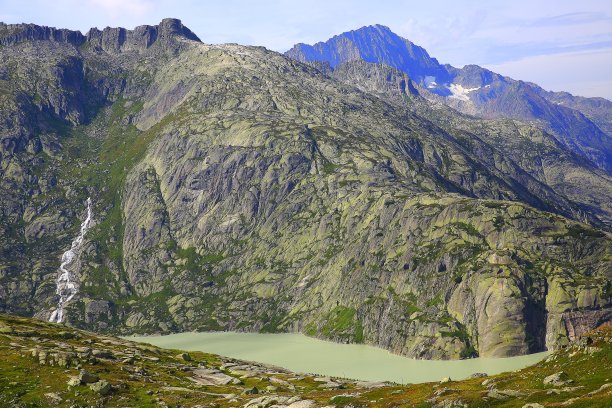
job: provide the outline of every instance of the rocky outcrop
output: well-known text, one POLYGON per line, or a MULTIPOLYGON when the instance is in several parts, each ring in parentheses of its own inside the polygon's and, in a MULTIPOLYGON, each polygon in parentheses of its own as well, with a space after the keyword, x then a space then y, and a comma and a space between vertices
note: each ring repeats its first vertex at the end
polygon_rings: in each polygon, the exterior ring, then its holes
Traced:
POLYGON ((97 51, 103 51, 109 53, 116 53, 134 51, 144 51, 153 45, 156 41, 167 42, 179 37, 199 42, 199 38, 190 30, 182 24, 180 20, 172 18, 168 18, 161 21, 159 25, 151 26, 147 25, 139 26, 132 30, 119 27, 107 27, 102 30, 91 28, 85 36, 79 31, 75 31, 31 24, 8 24, 0 23, 0 46, 9 46, 28 41, 49 41, 57 43, 65 43, 78 47, 86 45, 97 51))
POLYGON ((28 41, 48 41, 71 44, 78 47, 84 43, 86 39, 79 31, 74 31, 66 29, 60 29, 32 24, 8 24, 0 23, 0 45, 5 46, 11 46, 18 43, 28 41))
MULTIPOLYGON (((58 260, 83 217, 81 203, 91 195, 97 222, 88 234, 80 259, 79 294, 66 309, 66 323, 84 328, 126 333, 164 333, 181 330, 299 331, 335 341, 368 343, 416 358, 451 358, 513 355, 560 346, 568 334, 562 330, 568 312, 609 309, 610 237, 598 229, 597 215, 563 195, 557 186, 574 187, 561 179, 551 188, 545 168, 537 170, 503 151, 500 140, 523 137, 522 129, 496 121, 501 130, 487 138, 491 128, 447 110, 444 117, 422 98, 411 111, 403 104, 417 99, 406 76, 398 71, 356 63, 338 67, 331 75, 261 48, 235 45, 207 45, 179 36, 183 28, 171 19, 154 28, 91 32, 95 46, 79 47, 47 40, 17 43, 0 50, 17 70, 7 70, 3 106, 11 136, 2 152, 1 208, 0 309, 14 313, 41 315, 53 307, 58 260), (334 75, 341 72, 356 82, 347 84, 334 75), (41 68, 32 71, 24 61, 37 61, 41 68)), ((576 168, 567 150, 559 143, 557 161, 572 169, 576 168)), ((600 190, 610 192, 603 181, 600 190)))
POLYGON ((117 53, 134 51, 141 52, 146 50, 158 42, 166 44, 178 38, 183 38, 194 41, 200 42, 199 38, 190 30, 182 24, 180 20, 168 18, 163 20, 159 25, 153 26, 145 25, 134 28, 134 30, 129 30, 119 27, 115 28, 107 27, 102 30, 93 27, 86 35, 87 44, 97 51, 103 51, 109 53, 117 53))

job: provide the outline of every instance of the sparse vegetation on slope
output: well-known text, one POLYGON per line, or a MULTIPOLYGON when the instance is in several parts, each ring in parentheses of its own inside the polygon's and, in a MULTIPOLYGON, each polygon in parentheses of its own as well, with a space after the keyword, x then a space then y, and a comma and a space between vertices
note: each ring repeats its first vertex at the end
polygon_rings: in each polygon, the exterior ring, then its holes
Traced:
POLYGON ((427 407, 522 407, 528 405, 550 407, 608 407, 612 399, 609 368, 612 363, 612 329, 608 326, 587 334, 561 351, 553 353, 544 361, 520 371, 459 381, 405 385, 358 382, 341 378, 328 378, 292 373, 283 369, 204 353, 169 350, 35 320, 0 314, 0 405, 13 407, 148 406, 188 407, 205 406, 228 407, 317 407, 324 406, 347 407, 391 407, 404 406, 427 407))

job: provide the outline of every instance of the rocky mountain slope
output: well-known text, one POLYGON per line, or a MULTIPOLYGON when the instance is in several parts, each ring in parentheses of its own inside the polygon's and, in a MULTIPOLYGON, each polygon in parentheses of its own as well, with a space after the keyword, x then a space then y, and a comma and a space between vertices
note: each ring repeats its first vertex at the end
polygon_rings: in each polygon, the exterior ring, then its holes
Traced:
POLYGON ((610 119, 612 115, 612 103, 602 98, 583 98, 560 92, 547 92, 536 85, 502 76, 476 65, 467 65, 460 69, 447 65, 442 65, 434 58, 430 57, 426 50, 395 34, 387 26, 375 25, 344 33, 314 45, 297 44, 285 54, 290 57, 303 62, 312 61, 324 61, 334 68, 342 63, 358 60, 386 65, 404 72, 418 85, 423 96, 433 101, 443 103, 467 114, 487 118, 505 118, 532 122, 553 135, 563 144, 571 150, 589 159, 592 163, 608 172, 612 172, 612 134, 610 130, 610 119))
MULTIPOLYGON (((259 47, 203 44, 177 20, 167 19, 158 25, 80 33, 28 25, 2 26, 0 81, 0 173, 0 307, 2 311, 48 319, 57 301, 55 282, 60 257, 79 230, 88 196, 93 202, 93 221, 77 260, 70 266, 78 282, 78 294, 65 308, 66 323, 74 326, 116 333, 147 333, 189 330, 297 331, 342 342, 364 342, 418 358, 449 358, 514 355, 555 348, 611 319, 611 239, 603 229, 609 209, 601 200, 611 189, 608 177, 544 133, 515 122, 475 122, 443 108, 436 119, 428 115, 436 110, 425 98, 414 102, 388 100, 372 90, 362 89, 313 67, 259 47), (601 176, 590 196, 583 198, 554 165, 591 177, 601 176), (508 153, 505 138, 541 143, 543 151, 531 149, 528 157, 508 153)), ((416 89, 404 78, 387 86, 411 95, 416 89)))
MULTIPOLYGON (((560 195, 568 198, 579 205, 587 213, 595 214, 605 223, 609 225, 612 221, 610 186, 612 179, 609 174, 593 165, 585 158, 569 151, 552 135, 535 126, 516 120, 503 120, 487 119, 478 121, 471 117, 459 114, 444 104, 432 104, 420 96, 419 85, 413 83, 406 73, 386 65, 357 60, 339 64, 335 69, 325 70, 324 66, 315 65, 334 78, 385 99, 417 113, 431 121, 451 134, 472 133, 469 137, 461 138, 466 141, 476 139, 482 140, 496 148, 539 181, 546 184, 560 195)), ((473 155, 483 155, 470 144, 464 142, 464 147, 470 150, 473 155)))
POLYGON ((612 398, 612 389, 607 369, 612 361, 612 332, 608 326, 583 336, 563 350, 553 353, 545 360, 521 371, 491 376, 481 373, 467 380, 405 385, 359 382, 348 379, 292 373, 284 369, 197 352, 183 352, 163 349, 122 339, 67 328, 60 325, 0 314, 0 373, 0 404, 14 407, 47 406, 68 407, 75 406, 144 406, 290 407, 294 408, 379 406, 484 407, 498 406, 509 407, 579 406, 606 407, 612 398))

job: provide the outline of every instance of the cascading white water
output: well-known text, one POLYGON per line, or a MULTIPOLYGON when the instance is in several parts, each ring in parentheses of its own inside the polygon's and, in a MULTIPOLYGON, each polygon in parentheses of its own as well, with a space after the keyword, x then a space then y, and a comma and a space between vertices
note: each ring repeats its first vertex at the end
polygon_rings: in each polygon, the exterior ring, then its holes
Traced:
POLYGON ((56 281, 57 288, 56 292, 59 297, 57 309, 53 311, 49 320, 51 322, 62 323, 64 316, 64 305, 72 299, 78 292, 78 286, 77 276, 69 271, 68 268, 78 254, 80 250, 86 233, 90 227, 92 219, 92 209, 91 198, 87 198, 87 217, 81 224, 80 233, 72 242, 70 249, 63 253, 61 260, 60 269, 61 274, 56 281))

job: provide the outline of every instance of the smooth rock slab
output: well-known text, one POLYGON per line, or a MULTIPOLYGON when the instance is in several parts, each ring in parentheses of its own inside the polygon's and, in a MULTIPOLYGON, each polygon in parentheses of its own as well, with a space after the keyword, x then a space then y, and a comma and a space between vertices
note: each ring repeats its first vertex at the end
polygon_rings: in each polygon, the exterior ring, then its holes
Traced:
POLYGON ((553 385, 558 386, 568 384, 572 382, 572 380, 568 378, 570 377, 564 372, 562 371, 548 376, 544 378, 543 383, 545 385, 553 385))
POLYGON ((191 380, 198 384, 203 385, 217 385, 238 384, 241 382, 237 379, 221 372, 217 370, 208 369, 200 368, 193 370, 194 377, 191 377, 191 380))

